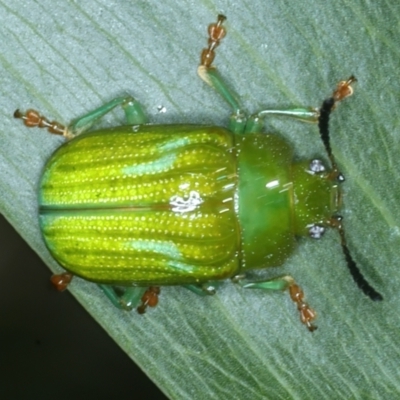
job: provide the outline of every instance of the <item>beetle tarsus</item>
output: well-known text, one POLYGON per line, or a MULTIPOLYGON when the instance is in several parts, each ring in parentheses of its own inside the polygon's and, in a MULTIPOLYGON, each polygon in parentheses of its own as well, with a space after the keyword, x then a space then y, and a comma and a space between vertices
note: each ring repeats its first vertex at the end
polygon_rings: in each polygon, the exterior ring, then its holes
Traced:
POLYGON ((27 127, 34 127, 43 128, 47 129, 50 133, 55 134, 62 135, 66 136, 66 127, 56 121, 50 121, 45 117, 41 115, 36 110, 30 109, 23 113, 18 109, 13 114, 14 118, 22 119, 24 123, 27 127))
POLYGON ((316 312, 304 301, 304 293, 300 286, 293 282, 289 287, 289 291, 292 301, 296 303, 298 310, 300 314, 300 319, 302 323, 306 325, 310 332, 316 331, 317 327, 311 323, 317 316, 316 312))
POLYGON ((64 272, 66 273, 56 274, 52 275, 51 280, 50 278, 52 285, 59 291, 64 291, 67 287, 71 281, 74 275, 68 272, 64 272))
POLYGON ((226 20, 226 16, 219 14, 216 23, 209 24, 208 31, 209 38, 208 41, 208 47, 204 49, 201 54, 201 61, 200 65, 209 68, 211 67, 215 57, 215 48, 219 45, 221 40, 226 36, 226 30, 222 24, 226 20))
POLYGON ((144 314, 146 311, 147 307, 155 307, 158 303, 158 296, 160 292, 160 287, 156 286, 152 286, 147 289, 143 295, 141 299, 141 303, 137 308, 137 312, 140 314, 144 314))

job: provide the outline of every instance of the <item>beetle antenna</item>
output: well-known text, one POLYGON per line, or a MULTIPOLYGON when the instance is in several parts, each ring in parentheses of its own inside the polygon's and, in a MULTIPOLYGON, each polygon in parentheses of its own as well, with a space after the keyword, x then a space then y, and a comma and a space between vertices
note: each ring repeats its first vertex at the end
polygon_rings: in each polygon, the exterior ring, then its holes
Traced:
POLYGON ((346 242, 344 230, 342 223, 342 216, 334 216, 330 221, 332 226, 338 229, 340 236, 342 249, 345 256, 346 262, 350 272, 354 280, 357 285, 363 292, 367 296, 374 301, 379 301, 383 300, 383 296, 374 289, 367 281, 362 274, 353 258, 352 257, 346 242))
MULTIPOLYGON (((333 170, 339 176, 342 175, 338 173, 337 165, 331 148, 330 141, 329 124, 330 116, 331 112, 335 109, 337 103, 352 95, 353 91, 351 84, 358 80, 353 76, 352 76, 345 81, 341 81, 337 86, 331 97, 324 100, 321 107, 319 111, 318 125, 321 139, 325 147, 327 153, 332 165, 333 170)), ((343 177, 338 180, 344 180, 343 177)))
POLYGON ((334 170, 336 166, 336 162, 332 153, 330 142, 329 127, 329 123, 330 115, 332 111, 335 104, 334 98, 332 97, 325 100, 324 101, 319 111, 318 125, 321 139, 325 147, 327 153, 332 165, 334 170))
MULTIPOLYGON (((351 86, 352 83, 356 82, 356 78, 352 75, 348 80, 339 82, 336 89, 333 93, 332 96, 324 101, 319 111, 318 125, 321 139, 325 147, 328 156, 332 164, 333 174, 339 182, 344 181, 344 177, 338 170, 337 166, 331 147, 330 142, 329 125, 330 115, 338 102, 353 94, 353 89, 351 86)), ((344 254, 349 271, 358 287, 362 290, 364 294, 374 301, 379 301, 383 299, 383 296, 374 289, 367 281, 362 274, 353 258, 347 245, 341 216, 333 216, 330 221, 330 225, 338 229, 340 235, 342 250, 344 254)))

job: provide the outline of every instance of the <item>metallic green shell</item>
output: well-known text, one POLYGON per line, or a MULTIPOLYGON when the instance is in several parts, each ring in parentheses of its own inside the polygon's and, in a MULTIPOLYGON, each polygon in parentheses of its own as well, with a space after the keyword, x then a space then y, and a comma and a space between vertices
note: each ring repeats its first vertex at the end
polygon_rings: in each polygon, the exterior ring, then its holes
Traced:
POLYGON ((47 163, 41 182, 39 203, 40 225, 47 245, 53 255, 67 270, 86 279, 98 282, 119 284, 158 285, 193 283, 225 278, 234 275, 239 269, 238 249, 240 237, 235 200, 238 181, 232 133, 222 128, 185 125, 122 127, 83 134, 61 146, 47 163))
POLYGON ((323 176, 314 175, 308 169, 309 162, 292 163, 292 149, 284 140, 275 135, 261 134, 236 135, 223 128, 186 125, 146 125, 121 127, 82 134, 59 148, 46 165, 40 187, 40 225, 47 245, 56 260, 72 273, 95 282, 128 285, 166 285, 198 283, 228 278, 247 270, 281 265, 293 251, 295 244, 295 235, 308 235, 309 224, 326 223, 338 207, 339 197, 335 183, 323 176))

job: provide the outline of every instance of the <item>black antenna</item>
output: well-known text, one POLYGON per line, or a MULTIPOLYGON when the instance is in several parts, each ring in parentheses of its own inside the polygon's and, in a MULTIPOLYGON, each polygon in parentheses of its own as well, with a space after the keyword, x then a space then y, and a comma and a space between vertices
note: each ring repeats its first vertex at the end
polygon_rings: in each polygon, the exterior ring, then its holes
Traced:
POLYGON ((357 265, 352 257, 346 242, 345 236, 343 228, 341 221, 343 217, 337 216, 332 219, 338 221, 332 225, 337 228, 339 232, 341 240, 342 249, 345 256, 346 262, 350 272, 355 282, 362 291, 367 296, 374 301, 379 301, 383 300, 383 296, 374 289, 366 280, 359 269, 357 265))
POLYGON ((323 103, 319 111, 318 125, 321 139, 324 145, 329 158, 332 164, 332 167, 335 168, 336 164, 332 152, 330 142, 329 129, 329 125, 330 115, 334 108, 335 104, 335 99, 332 97, 323 101, 323 103))
MULTIPOLYGON (((332 96, 324 101, 319 111, 318 125, 319 127, 320 136, 332 165, 334 175, 339 182, 345 181, 343 175, 338 171, 334 156, 333 156, 330 142, 329 125, 330 113, 334 110, 336 103, 351 95, 353 91, 351 84, 356 81, 356 77, 352 76, 346 81, 341 81, 338 85, 332 96)), ((331 226, 337 228, 340 234, 342 250, 344 254, 348 268, 356 284, 363 292, 367 296, 374 301, 379 301, 383 299, 382 295, 375 290, 365 279, 351 255, 345 238, 345 235, 341 216, 333 216, 330 221, 331 226)))

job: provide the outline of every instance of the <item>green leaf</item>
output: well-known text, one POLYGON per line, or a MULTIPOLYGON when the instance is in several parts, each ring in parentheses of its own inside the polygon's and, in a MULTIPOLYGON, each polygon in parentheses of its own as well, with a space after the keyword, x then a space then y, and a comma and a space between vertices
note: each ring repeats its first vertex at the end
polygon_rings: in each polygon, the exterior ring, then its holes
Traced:
MULTIPOLYGON (((43 131, 27 129, 11 117, 15 108, 35 108, 47 116, 66 123, 116 96, 129 92, 142 102, 153 123, 198 123, 227 124, 229 111, 223 101, 195 76, 199 55, 206 42, 206 27, 220 11, 227 15, 228 35, 218 50, 216 65, 240 95, 247 109, 252 112, 265 107, 319 105, 340 80, 355 74, 359 81, 354 96, 343 103, 332 116, 332 146, 338 162, 346 177, 344 214, 349 245, 365 276, 384 296, 384 302, 374 304, 359 291, 349 275, 340 248, 337 232, 331 232, 320 242, 304 241, 283 268, 274 270, 271 274, 291 273, 305 289, 309 302, 318 312, 318 330, 311 335, 300 323, 294 306, 286 294, 246 291, 226 282, 215 297, 201 298, 181 288, 163 288, 160 305, 144 317, 114 309, 95 285, 76 279, 70 287, 73 294, 126 352, 170 398, 179 399, 323 399, 392 399, 394 393, 400 393, 400 375, 398 365, 400 354, 400 298, 397 293, 400 283, 400 230, 398 174, 400 170, 399 144, 400 138, 398 113, 400 52, 398 42, 400 9, 396 0, 326 2, 322 0, 289 2, 255 1, 224 1, 217 5, 205 0, 189 1, 54 2, 49 0, 25 3, 2 0, 0 4, 2 50, 0 56, 1 105, 0 154, 0 208, 4 215, 53 270, 60 270, 43 245, 37 222, 36 187, 45 161, 62 140, 43 131)), ((284 136, 296 146, 298 157, 309 157, 324 153, 315 126, 282 119, 267 120, 267 129, 284 136)), ((103 122, 103 126, 121 124, 123 114, 116 112, 103 122)))

